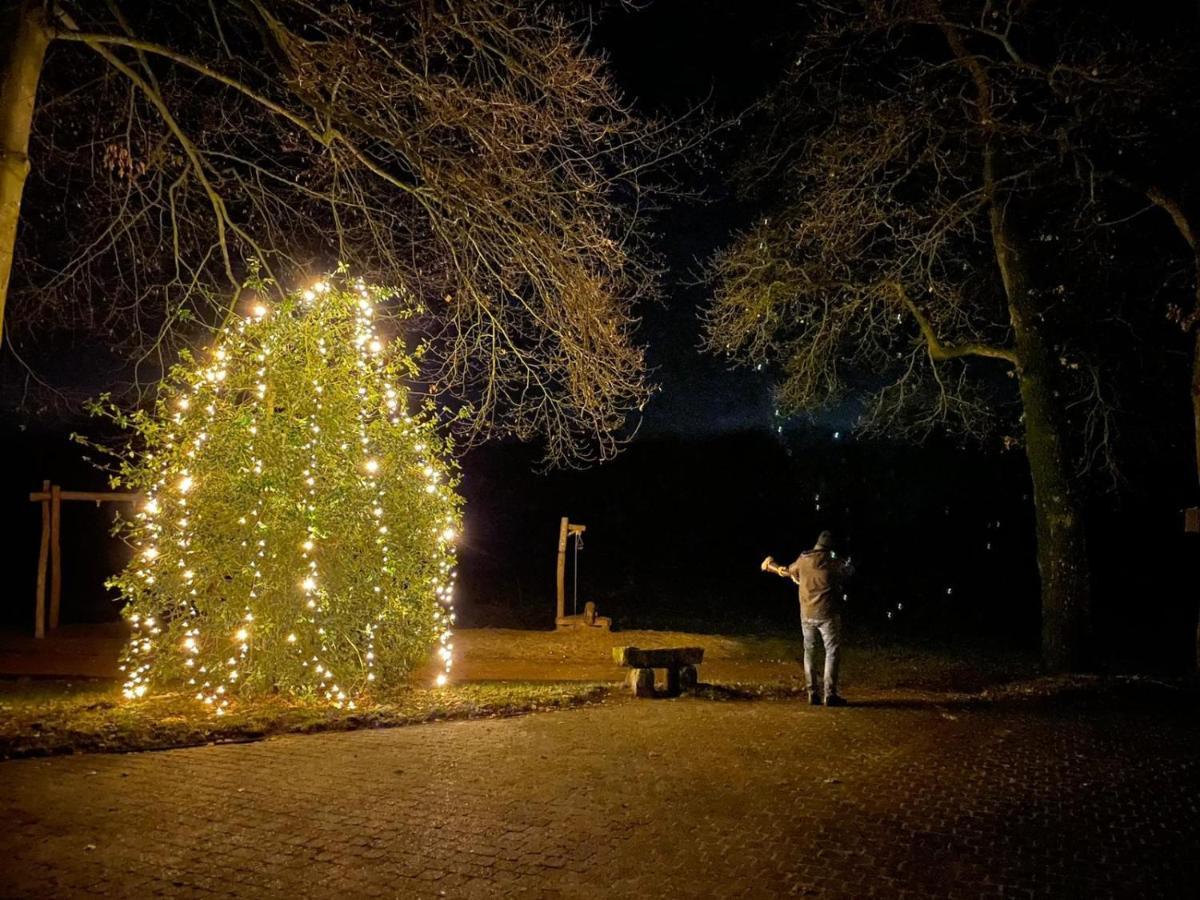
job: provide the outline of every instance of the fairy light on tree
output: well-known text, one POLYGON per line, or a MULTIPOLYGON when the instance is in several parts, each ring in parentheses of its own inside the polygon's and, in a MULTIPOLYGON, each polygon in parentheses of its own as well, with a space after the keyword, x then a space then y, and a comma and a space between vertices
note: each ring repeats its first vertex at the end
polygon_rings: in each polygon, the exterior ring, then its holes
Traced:
POLYGON ((160 687, 184 685, 220 715, 235 696, 270 690, 316 695, 336 705, 351 705, 369 684, 401 680, 435 653, 438 685, 446 683, 451 667, 455 546, 461 503, 431 405, 413 410, 405 382, 416 375, 416 365, 399 340, 389 342, 376 330, 376 305, 388 292, 338 275, 292 295, 270 308, 260 303, 217 334, 211 348, 182 360, 165 380, 155 409, 126 414, 103 404, 99 409, 133 431, 133 442, 118 452, 117 483, 148 497, 136 515, 121 526, 138 552, 112 583, 124 597, 133 635, 123 658, 126 697, 139 697, 160 687))

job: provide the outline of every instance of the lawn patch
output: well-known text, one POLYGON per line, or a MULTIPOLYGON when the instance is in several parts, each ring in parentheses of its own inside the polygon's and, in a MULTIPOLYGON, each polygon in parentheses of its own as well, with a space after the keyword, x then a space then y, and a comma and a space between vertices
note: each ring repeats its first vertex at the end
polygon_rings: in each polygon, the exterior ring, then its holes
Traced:
POLYGON ((82 752, 122 752, 164 749, 210 743, 255 740, 278 734, 391 727, 441 720, 508 716, 537 711, 568 708, 602 701, 611 692, 607 686, 585 683, 476 683, 437 688, 405 687, 382 693, 352 709, 338 709, 320 700, 272 696, 240 701, 219 717, 189 694, 166 694, 133 701, 125 700, 113 682, 20 681, 0 683, 0 759, 82 752))

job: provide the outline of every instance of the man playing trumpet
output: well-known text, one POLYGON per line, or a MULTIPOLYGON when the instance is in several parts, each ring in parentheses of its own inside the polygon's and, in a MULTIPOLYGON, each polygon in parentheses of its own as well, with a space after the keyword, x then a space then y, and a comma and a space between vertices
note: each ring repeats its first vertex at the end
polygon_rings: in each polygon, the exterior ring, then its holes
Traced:
POLYGON ((844 706, 847 702, 837 693, 841 621, 840 610, 843 582, 852 573, 848 561, 839 560, 833 551, 834 541, 832 533, 827 530, 821 532, 813 549, 803 553, 789 566, 778 565, 769 555, 762 563, 761 570, 772 572, 782 577, 790 577, 799 587, 804 649, 804 667, 810 704, 821 705, 823 696, 825 706, 844 706), (815 654, 818 635, 822 640, 825 654, 824 677, 820 685, 816 680, 815 654))

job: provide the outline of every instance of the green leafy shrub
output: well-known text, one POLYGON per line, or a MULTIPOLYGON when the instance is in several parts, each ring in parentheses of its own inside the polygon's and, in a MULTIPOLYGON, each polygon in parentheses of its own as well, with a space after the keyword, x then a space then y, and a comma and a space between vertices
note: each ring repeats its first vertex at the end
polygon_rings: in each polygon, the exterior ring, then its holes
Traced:
POLYGON ((123 661, 127 697, 181 684, 220 713, 234 696, 269 691, 316 695, 338 705, 348 704, 371 683, 403 680, 436 649, 443 684, 450 667, 454 549, 460 510, 455 471, 437 432, 433 407, 413 409, 406 384, 417 370, 401 339, 389 341, 378 330, 373 309, 386 292, 337 277, 232 321, 199 356, 185 356, 164 382, 154 409, 125 414, 108 405, 104 411, 134 432, 129 446, 118 452, 117 483, 146 497, 134 516, 119 526, 137 551, 130 565, 111 581, 125 599, 133 635, 123 661))

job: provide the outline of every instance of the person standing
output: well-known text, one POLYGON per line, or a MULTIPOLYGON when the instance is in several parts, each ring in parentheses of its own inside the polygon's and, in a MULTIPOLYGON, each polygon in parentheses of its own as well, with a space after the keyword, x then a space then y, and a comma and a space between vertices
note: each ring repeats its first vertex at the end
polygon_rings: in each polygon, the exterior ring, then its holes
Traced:
POLYGON ((824 530, 820 534, 813 549, 804 552, 789 566, 781 566, 768 556, 762 565, 762 569, 791 579, 798 585, 804 646, 804 666, 810 703, 819 706, 823 698, 825 706, 845 706, 846 702, 838 692, 838 678, 840 657, 841 607, 843 581, 850 575, 849 565, 834 554, 834 537, 830 531, 824 530), (823 644, 825 657, 823 681, 819 684, 816 679, 816 649, 818 638, 823 644))

